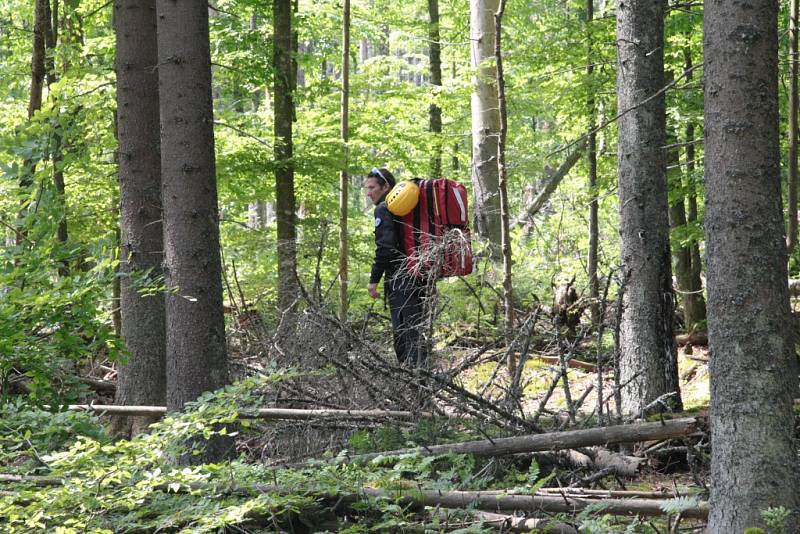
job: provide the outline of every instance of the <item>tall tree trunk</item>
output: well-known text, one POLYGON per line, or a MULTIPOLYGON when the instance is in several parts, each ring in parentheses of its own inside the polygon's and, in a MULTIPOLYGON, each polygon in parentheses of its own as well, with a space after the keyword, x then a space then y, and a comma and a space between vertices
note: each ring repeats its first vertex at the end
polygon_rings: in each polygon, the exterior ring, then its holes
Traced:
MULTIPOLYGON (((66 192, 63 168, 64 154, 64 129, 60 121, 54 128, 52 146, 53 182, 60 212, 57 230, 57 241, 64 245, 68 240, 67 209, 66 202, 66 192)), ((59 0, 53 0, 52 9, 48 9, 47 19, 49 22, 45 37, 46 58, 45 62, 46 78, 48 88, 58 81, 58 73, 55 58, 58 43, 59 13, 59 0)), ((69 260, 63 260, 58 268, 60 276, 69 276, 69 260)), ((67 121, 71 121, 72 117, 68 115, 67 121)), ((65 70, 69 65, 65 64, 65 70)))
MULTIPOLYGON (((33 42, 31 58, 31 78, 27 117, 30 121, 41 107, 42 103, 45 74, 45 35, 49 27, 49 0, 36 0, 34 11, 34 21, 33 42)), ((26 213, 29 202, 26 198, 33 183, 33 177, 35 173, 36 163, 35 159, 26 159, 23 163, 20 179, 21 199, 18 213, 15 240, 17 246, 23 245, 27 238, 27 231, 22 220, 26 213)))
MULTIPOLYGON (((120 365, 116 401, 119 405, 164 405, 166 401, 166 358, 165 303, 163 293, 145 296, 138 291, 143 279, 149 278, 152 284, 160 283, 164 247, 161 218, 161 171, 159 125, 158 62, 156 0, 119 0, 115 5, 117 97, 117 123, 119 147, 120 221, 120 310, 123 337, 130 354, 128 361, 120 365)), ((115 423, 117 432, 134 436, 144 430, 155 418, 129 417, 115 423)))
MULTIPOLYGON (((689 245, 690 259, 690 273, 688 291, 684 301, 685 320, 688 328, 701 324, 706 321, 707 313, 701 275, 702 271, 702 262, 699 243, 699 239, 692 239, 689 245)), ((695 168, 695 124, 690 120, 686 127, 686 172, 688 180, 687 211, 687 223, 692 224, 697 222, 697 202, 695 168)), ((691 81, 693 68, 691 50, 688 47, 684 48, 685 72, 687 83, 691 81)))
MULTIPOLYGON (((439 0, 428 0, 429 24, 428 28, 430 69, 430 80, 434 90, 434 96, 437 97, 442 84, 441 51, 439 15, 439 0)), ((442 109, 434 102, 429 109, 429 128, 434 137, 433 142, 430 169, 430 177, 434 179, 442 176, 442 109)))
POLYGON ((36 0, 35 7, 35 14, 31 63, 31 69, 32 73, 28 109, 28 118, 31 119, 37 110, 41 109, 43 95, 43 88, 45 76, 45 37, 50 24, 49 19, 49 0, 36 0))
MULTIPOLYGON (((168 293, 166 297, 167 407, 170 411, 180 410, 186 402, 195 400, 201 393, 219 388, 228 382, 222 295, 220 245, 219 236, 209 39, 208 10, 206 3, 157 0, 162 187, 162 203, 165 259, 164 264, 168 293)), ((224 453, 225 440, 212 440, 204 454, 194 457, 192 461, 219 459, 224 453)))
POLYGON ((342 83, 341 106, 341 124, 340 133, 344 149, 344 158, 343 167, 340 173, 339 222, 340 227, 339 244, 340 308, 339 313, 340 319, 343 323, 347 321, 348 301, 348 205, 349 179, 348 175, 349 159, 349 60, 350 38, 350 0, 344 0, 342 38, 342 83))
MULTIPOLYGON (((503 296, 506 343, 509 347, 513 340, 515 315, 514 309, 512 275, 512 255, 510 241, 509 211, 507 185, 507 172, 505 160, 505 152, 507 133, 507 111, 502 54, 502 18, 505 10, 506 0, 501 0, 495 16, 495 38, 494 51, 497 76, 497 81, 500 122, 497 159, 499 180, 498 187, 500 199, 501 234, 501 247, 504 273, 503 282, 503 296)), ((510 377, 515 377, 517 364, 516 355, 513 350, 508 350, 507 368, 510 377)))
POLYGON ((470 23, 471 65, 476 74, 473 78, 473 90, 471 98, 472 126, 472 182, 475 200, 474 214, 477 234, 488 241, 492 257, 496 261, 501 259, 500 246, 501 237, 500 202, 498 191, 498 172, 497 157, 498 134, 500 126, 499 108, 496 81, 496 67, 493 62, 495 35, 494 15, 499 8, 499 0, 470 0, 470 23))
MULTIPOLYGON (((685 327, 688 332, 694 330, 695 322, 691 307, 694 301, 692 291, 691 250, 687 244, 683 244, 672 250, 674 269, 678 292, 683 306, 683 314, 685 327)), ((682 193, 673 195, 674 200, 669 207, 669 221, 671 229, 685 229, 687 222, 685 197, 683 193, 682 175, 680 167, 680 156, 678 147, 674 146, 667 151, 667 179, 669 188, 676 188, 682 193)), ((667 143, 671 145, 677 145, 677 137, 673 134, 667 138, 667 143)))
MULTIPOLYGON (((631 0, 617 6, 618 71, 617 76, 618 106, 619 111, 632 110, 620 117, 618 150, 621 259, 626 280, 620 329, 621 343, 620 366, 622 389, 622 410, 628 414, 638 414, 664 394, 673 394, 666 404, 678 410, 681 406, 673 330, 674 296, 671 277, 665 155, 665 107, 662 89, 664 81, 663 56, 663 24, 665 1, 631 0)), ((662 405, 650 408, 657 410, 664 409, 662 405)))
POLYGON ((790 0, 789 16, 789 97, 787 114, 788 120, 789 165, 787 213, 788 217, 787 245, 789 256, 793 253, 797 245, 798 235, 797 201, 798 189, 798 0, 790 0))
MULTIPOLYGON (((597 328, 600 320, 598 268, 599 230, 597 187, 597 160, 596 127, 597 113, 595 97, 594 74, 594 41, 592 29, 594 14, 594 0, 586 0, 586 9, 587 61, 586 73, 587 79, 587 113, 588 121, 587 148, 588 182, 591 198, 589 209, 589 236, 587 266, 587 270, 591 302, 590 307, 593 327, 597 328)), ((602 408, 601 403, 597 405, 602 408)))
POLYGON ((793 399, 797 392, 797 368, 787 282, 786 246, 781 201, 781 183, 778 124, 778 3, 770 0, 755 0, 745 4, 718 0, 705 2, 704 29, 705 67, 705 141, 707 282, 708 286, 711 394, 712 482, 709 533, 743 532, 747 527, 765 527, 761 513, 770 507, 784 506, 791 512, 783 532, 798 532, 798 486, 793 399))
POLYGON ((293 142, 293 117, 294 113, 293 92, 294 71, 292 27, 292 14, 293 4, 291 0, 273 0, 274 41, 273 46, 274 86, 274 130, 275 140, 274 147, 276 195, 278 273, 278 304, 280 312, 286 314, 282 323, 284 333, 290 332, 293 327, 293 310, 299 293, 297 281, 296 240, 296 207, 294 181, 293 142))

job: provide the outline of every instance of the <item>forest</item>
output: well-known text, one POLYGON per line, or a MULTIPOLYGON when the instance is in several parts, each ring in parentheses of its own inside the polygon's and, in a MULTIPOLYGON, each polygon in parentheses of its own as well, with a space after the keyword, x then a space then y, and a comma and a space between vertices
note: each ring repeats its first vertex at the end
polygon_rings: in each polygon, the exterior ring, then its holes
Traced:
POLYGON ((11 533, 493 532, 787 534, 799 532, 797 298, 800 294, 798 235, 798 1, 514 0, 210 0, 0 0, 0 390, 0 530, 11 533), (394 180, 416 195, 408 215, 391 212, 394 180), (465 219, 454 224, 440 208, 437 189, 456 196, 465 219), (400 235, 386 249, 386 224, 400 235))

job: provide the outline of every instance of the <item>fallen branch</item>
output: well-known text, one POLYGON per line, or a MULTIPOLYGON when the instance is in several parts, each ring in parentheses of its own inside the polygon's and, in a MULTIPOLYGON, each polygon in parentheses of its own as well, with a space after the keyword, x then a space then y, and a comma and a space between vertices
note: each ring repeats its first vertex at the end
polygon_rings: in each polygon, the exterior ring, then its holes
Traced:
POLYGON ((409 454, 416 454, 424 456, 453 453, 460 454, 473 454, 479 456, 499 456, 518 453, 570 449, 618 443, 629 443, 685 437, 702 429, 703 423, 700 418, 682 418, 660 422, 651 422, 540 434, 530 434, 521 436, 473 441, 372 453, 343 458, 339 457, 335 461, 369 461, 380 456, 395 456, 409 454))
MULTIPOLYGON (((385 418, 409 420, 433 416, 428 412, 418 412, 383 410, 352 410, 318 409, 263 408, 253 411, 243 411, 239 413, 239 418, 245 419, 286 420, 332 419, 362 419, 385 418)), ((106 415, 129 416, 162 416, 166 414, 166 407, 160 406, 132 406, 110 405, 70 405, 66 408, 70 411, 87 411, 106 415)))
POLYGON ((556 171, 547 168, 547 182, 542 190, 524 211, 510 223, 512 227, 523 225, 535 215, 547 202, 562 180, 582 157, 586 143, 586 139, 582 139, 576 143, 572 152, 559 167, 556 171))
POLYGON ((692 332, 685 334, 676 335, 675 338, 677 345, 684 345, 688 344, 695 345, 708 346, 708 337, 707 332, 701 331, 699 332, 692 332))
MULTIPOLYGON (((563 495, 559 496, 514 495, 478 492, 404 489, 397 492, 371 488, 364 488, 360 494, 338 496, 342 502, 348 503, 368 497, 377 498, 390 498, 404 505, 409 505, 454 508, 471 508, 487 511, 516 511, 575 514, 589 507, 607 514, 637 516, 660 516, 668 514, 661 508, 665 501, 661 499, 588 499, 563 495)), ((710 507, 707 502, 698 501, 696 505, 683 509, 681 515, 686 518, 707 519, 710 507)))

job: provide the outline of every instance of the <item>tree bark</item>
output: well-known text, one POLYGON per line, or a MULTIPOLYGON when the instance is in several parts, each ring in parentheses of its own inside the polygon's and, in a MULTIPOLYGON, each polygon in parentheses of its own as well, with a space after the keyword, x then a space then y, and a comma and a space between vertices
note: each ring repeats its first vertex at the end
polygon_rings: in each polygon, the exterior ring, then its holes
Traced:
POLYGON ((707 285, 708 289, 711 393, 712 465, 711 513, 708 532, 742 532, 749 527, 766 527, 761 513, 768 508, 782 506, 793 512, 783 530, 797 533, 798 482, 792 396, 797 392, 797 367, 787 287, 787 257, 781 202, 781 183, 778 123, 778 4, 768 0, 758 0, 744 4, 712 0, 705 3, 704 30, 705 66, 705 144, 707 285))
MULTIPOLYGON (((439 18, 439 0, 428 0, 428 10, 429 20, 428 31, 429 45, 430 79, 434 94, 434 98, 438 97, 442 83, 441 50, 439 18)), ((429 109, 429 129, 433 136, 432 152, 430 167, 430 178, 435 179, 442 176, 442 109, 434 102, 429 109)))
MULTIPOLYGON (((505 151, 507 132, 507 112, 502 54, 502 19, 505 8, 506 0, 500 0, 499 6, 495 16, 495 38, 494 49, 496 69, 500 123, 497 147, 498 189, 500 200, 501 238, 501 249, 503 261, 503 296, 505 331, 506 344, 510 346, 514 337, 514 323, 515 319, 512 276, 512 259, 509 222, 510 218, 507 185, 507 172, 505 156, 505 151)), ((517 363, 516 354, 512 351, 508 351, 507 368, 510 377, 515 377, 517 363)))
POLYGON ((274 131, 275 139, 274 148, 276 191, 277 251, 278 259, 278 308, 283 315, 281 338, 292 331, 294 310, 298 295, 296 245, 297 234, 296 225, 296 206, 294 180, 293 141, 293 121, 294 113, 293 90, 294 73, 292 27, 292 0, 273 0, 273 13, 274 33, 273 37, 274 99, 274 131))
POLYGON ((663 51, 664 42, 663 25, 665 1, 631 0, 617 6, 618 71, 617 75, 618 111, 632 110, 620 116, 618 150, 621 262, 627 279, 620 325, 620 361, 622 409, 625 414, 638 414, 658 398, 668 393, 675 394, 669 401, 670 408, 679 410, 681 406, 673 328, 673 292, 671 274, 665 155, 665 121, 663 51))
MULTIPOLYGON (((594 0, 586 0, 586 16, 587 62, 586 70, 587 84, 587 142, 588 185, 590 197, 589 214, 589 231, 587 261, 587 272, 591 302, 590 307, 593 328, 598 330, 600 319, 600 300, 598 275, 599 225, 597 189, 597 146, 596 142, 597 114, 595 93, 594 68, 594 40, 593 31, 594 9, 594 0)), ((602 402, 597 405, 602 409, 602 402)))
MULTIPOLYGON (((161 143, 162 197, 165 260, 164 265, 168 293, 166 297, 167 409, 177 411, 204 392, 216 389, 227 383, 227 361, 222 296, 220 247, 219 237, 208 17, 207 4, 157 0, 161 143)), ((193 461, 219 459, 225 452, 222 440, 214 440, 193 461)))
MULTIPOLYGON (((31 59, 31 79, 27 115, 29 123, 37 111, 41 109, 43 96, 43 88, 45 76, 45 35, 49 26, 49 0, 36 0, 34 8, 34 23, 31 59)), ((23 219, 27 211, 29 201, 26 197, 32 185, 36 167, 36 157, 24 160, 19 182, 21 197, 17 218, 17 227, 15 233, 15 242, 17 246, 21 246, 27 241, 27 233, 23 219)))
POLYGON ((789 95, 787 114, 788 118, 788 141, 789 147, 787 216, 788 214, 787 241, 788 255, 792 254, 797 245, 798 237, 797 199, 798 193, 798 0, 790 0, 789 7, 789 95))
MULTIPOLYGON (((119 0, 115 5, 115 30, 117 42, 116 66, 117 82, 117 122, 119 146, 120 220, 120 297, 121 333, 130 354, 128 361, 120 364, 116 403, 124 405, 162 405, 166 403, 166 362, 165 301, 162 291, 145 295, 140 292, 142 282, 148 280, 151 285, 161 283, 164 244, 161 217, 161 171, 159 125, 158 60, 156 0, 119 0)), ((128 435, 135 435, 145 430, 154 418, 144 416, 118 422, 115 431, 128 435)))
POLYGON ((476 74, 473 78, 473 92, 471 98, 472 128, 472 183, 475 200, 474 214, 477 234, 488 242, 492 258, 496 261, 501 260, 500 244, 501 240, 501 232, 498 166, 496 160, 498 152, 498 140, 500 124, 496 69, 494 62, 495 25, 494 16, 499 6, 499 0, 470 0, 470 23, 471 65, 476 74))
POLYGON ((339 236, 339 269, 340 287, 339 298, 340 302, 339 317, 343 324, 347 321, 348 301, 348 260, 349 256, 348 245, 348 203, 349 181, 348 169, 349 165, 349 105, 350 35, 350 0, 344 0, 342 30, 342 89, 340 110, 341 114, 340 135, 343 143, 344 153, 344 164, 340 173, 339 220, 340 231, 339 236))

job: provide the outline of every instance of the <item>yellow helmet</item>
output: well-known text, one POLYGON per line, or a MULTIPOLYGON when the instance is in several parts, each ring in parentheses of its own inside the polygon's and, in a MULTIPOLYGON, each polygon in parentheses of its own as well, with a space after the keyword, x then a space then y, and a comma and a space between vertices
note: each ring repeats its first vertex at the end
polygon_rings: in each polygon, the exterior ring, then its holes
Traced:
POLYGON ((392 214, 402 217, 411 212, 416 206, 419 200, 419 187, 415 182, 406 180, 397 183, 387 195, 386 198, 387 207, 392 214))

